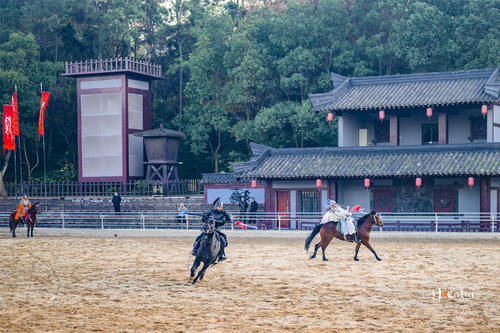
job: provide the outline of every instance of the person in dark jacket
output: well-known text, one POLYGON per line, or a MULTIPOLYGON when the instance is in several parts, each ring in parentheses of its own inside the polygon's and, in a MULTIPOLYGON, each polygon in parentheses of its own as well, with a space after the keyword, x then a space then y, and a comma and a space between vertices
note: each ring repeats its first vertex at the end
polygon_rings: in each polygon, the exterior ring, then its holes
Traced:
POLYGON ((240 219, 243 223, 245 219, 248 206, 248 205, 247 201, 246 201, 244 196, 241 196, 240 199, 239 203, 240 219))
POLYGON ((254 197, 251 197, 250 200, 250 206, 249 210, 250 214, 250 219, 249 223, 251 223, 255 224, 256 222, 256 213, 258 209, 258 205, 254 197))
POLYGON ((114 207, 115 213, 119 213, 120 211, 120 207, 121 199, 120 195, 116 192, 115 191, 113 195, 112 202, 114 207))
MULTIPOLYGON (((226 260, 224 248, 228 245, 227 237, 221 230, 222 226, 227 222, 231 222, 230 216, 224 211, 223 206, 222 200, 218 197, 213 204, 214 208, 207 212, 203 214, 202 218, 202 222, 206 223, 211 217, 215 220, 215 231, 219 234, 221 241, 221 246, 218 261, 226 260)), ((193 246, 192 255, 196 256, 197 251, 202 239, 204 235, 202 232, 196 239, 193 246)))

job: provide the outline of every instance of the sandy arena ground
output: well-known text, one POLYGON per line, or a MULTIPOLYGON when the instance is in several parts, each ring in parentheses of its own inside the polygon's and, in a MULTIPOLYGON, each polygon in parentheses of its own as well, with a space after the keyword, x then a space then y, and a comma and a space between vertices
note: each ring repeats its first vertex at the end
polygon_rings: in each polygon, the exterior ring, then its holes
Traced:
POLYGON ((476 239, 474 235, 462 238, 459 234, 452 237, 420 234, 388 235, 373 238, 372 244, 383 261, 378 263, 366 248, 361 248, 358 263, 352 261, 354 245, 335 240, 327 250, 328 262, 322 262, 320 257, 309 261, 303 249, 305 232, 287 233, 229 232, 230 245, 227 251, 230 260, 209 269, 204 280, 195 286, 189 285, 187 265, 194 232, 170 231, 157 238, 154 231, 110 231, 100 234, 84 231, 68 233, 37 229, 34 239, 25 239, 25 229, 20 229, 17 239, 8 238, 7 230, 3 227, 0 231, 0 331, 9 332, 137 332, 164 331, 173 332, 226 331, 257 332, 268 331, 331 332, 356 331, 425 332, 438 331, 461 332, 500 332, 500 240, 498 236, 476 239), (444 297, 437 297, 440 287, 444 297))

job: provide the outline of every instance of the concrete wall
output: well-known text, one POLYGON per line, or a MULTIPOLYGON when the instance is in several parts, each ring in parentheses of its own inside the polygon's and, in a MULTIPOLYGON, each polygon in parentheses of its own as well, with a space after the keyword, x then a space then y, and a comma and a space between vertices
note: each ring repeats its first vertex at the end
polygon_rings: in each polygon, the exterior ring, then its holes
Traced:
POLYGON ((361 205, 361 207, 367 211, 371 210, 370 203, 370 191, 365 190, 363 180, 339 180, 337 189, 338 189, 338 201, 343 207, 350 206, 361 205))

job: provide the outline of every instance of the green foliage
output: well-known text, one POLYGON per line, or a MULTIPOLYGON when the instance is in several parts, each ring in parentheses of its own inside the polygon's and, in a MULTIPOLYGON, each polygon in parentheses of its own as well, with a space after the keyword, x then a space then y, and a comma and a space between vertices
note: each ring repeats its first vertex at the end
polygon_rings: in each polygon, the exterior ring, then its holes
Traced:
MULTIPOLYGON (((462 0, 452 1, 430 0, 409 1, 387 0, 362 1, 326 0, 311 2, 266 2, 262 5, 231 1, 222 3, 217 0, 85 0, 46 1, 40 0, 3 0, 0 15, 0 96, 4 104, 9 103, 15 84, 18 88, 21 131, 31 168, 35 165, 37 153, 41 159, 41 146, 37 138, 40 81, 51 94, 46 120, 47 167, 52 178, 75 177, 71 173, 61 172, 65 165, 77 165, 76 93, 74 80, 61 77, 64 61, 117 57, 136 57, 162 64, 167 79, 153 83, 153 124, 163 124, 186 133, 179 155, 184 164, 180 169, 181 177, 199 177, 202 172, 230 171, 229 162, 248 159, 250 141, 277 147, 336 146, 336 122, 328 126, 325 114, 312 113, 307 94, 329 91, 332 87, 330 72, 351 76, 360 76, 498 67, 500 63, 499 0, 462 0)), ((13 168, 9 167, 5 179, 13 180, 13 168)), ((33 176, 41 178, 41 160, 33 176)))

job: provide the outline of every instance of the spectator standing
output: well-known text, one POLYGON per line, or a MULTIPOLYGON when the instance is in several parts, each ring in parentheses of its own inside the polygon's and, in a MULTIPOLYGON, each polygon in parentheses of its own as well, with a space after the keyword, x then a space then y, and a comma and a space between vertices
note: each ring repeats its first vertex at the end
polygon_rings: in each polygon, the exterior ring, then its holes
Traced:
POLYGON ((114 192, 113 196, 112 201, 114 208, 115 213, 120 213, 120 207, 121 199, 120 195, 116 192, 114 192))
POLYGON ((250 214, 250 219, 249 223, 256 224, 256 213, 258 209, 258 205, 254 197, 251 197, 250 200, 250 206, 249 210, 250 214))
POLYGON ((240 199, 239 205, 240 215, 240 219, 243 223, 244 222, 246 213, 248 206, 248 205, 247 201, 246 201, 244 196, 241 196, 240 199))

